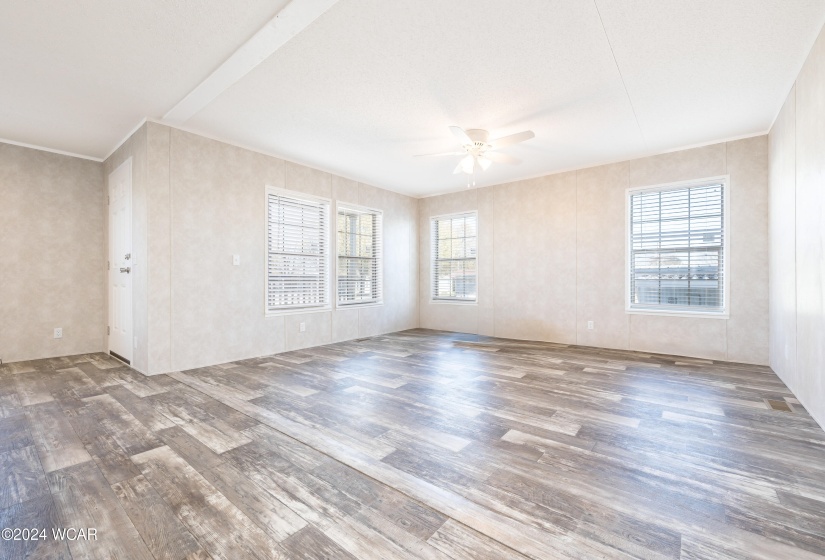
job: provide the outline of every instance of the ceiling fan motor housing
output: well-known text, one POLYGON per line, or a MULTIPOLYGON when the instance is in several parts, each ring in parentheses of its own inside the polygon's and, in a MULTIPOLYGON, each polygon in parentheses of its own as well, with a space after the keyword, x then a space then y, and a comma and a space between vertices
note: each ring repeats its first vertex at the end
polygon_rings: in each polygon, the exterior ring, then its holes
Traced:
POLYGON ((467 135, 474 143, 469 147, 468 151, 473 151, 476 153, 482 152, 489 147, 489 133, 487 130, 479 129, 469 129, 465 131, 467 135))

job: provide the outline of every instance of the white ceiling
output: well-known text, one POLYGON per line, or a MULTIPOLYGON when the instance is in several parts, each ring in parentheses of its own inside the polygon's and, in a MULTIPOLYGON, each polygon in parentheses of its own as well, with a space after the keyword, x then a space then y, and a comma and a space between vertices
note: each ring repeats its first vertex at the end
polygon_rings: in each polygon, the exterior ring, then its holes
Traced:
MULTIPOLYGON (((475 179, 482 186, 767 131, 825 20, 825 0, 422 0, 400 3, 383 0, 342 0, 233 84, 182 124, 185 128, 418 197, 465 188, 466 177, 451 175, 458 158, 414 158, 414 154, 451 150, 456 144, 446 127, 487 128, 495 137, 532 128, 537 138, 504 150, 525 161, 519 166, 495 165, 475 179)), ((4 0, 0 19, 0 138, 104 158, 143 117, 162 118, 285 5, 286 1, 247 0, 245 9, 218 0, 172 2, 160 0, 49 2, 4 0)), ((305 5, 330 0, 292 0, 305 5)))
POLYGON ((143 118, 163 115, 280 10, 289 0, 243 0, 244 10, 237 9, 240 3, 213 0, 0 0, 0 138, 98 158, 106 156, 143 118))

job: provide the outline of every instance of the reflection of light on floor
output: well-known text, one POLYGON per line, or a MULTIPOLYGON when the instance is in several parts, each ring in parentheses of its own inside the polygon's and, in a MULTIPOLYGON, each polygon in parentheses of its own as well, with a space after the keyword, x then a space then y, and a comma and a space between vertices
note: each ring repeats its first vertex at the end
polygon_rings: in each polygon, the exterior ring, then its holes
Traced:
POLYGON ((426 384, 421 396, 423 402, 441 411, 447 402, 450 409, 444 411, 450 414, 460 413, 464 416, 475 416, 480 412, 476 407, 484 408, 490 399, 489 391, 481 391, 480 388, 489 384, 489 380, 484 379, 486 373, 483 364, 481 351, 452 346, 428 355, 428 361, 432 368, 428 375, 433 383, 426 384))
POLYGON ((345 367, 336 367, 336 372, 339 377, 339 382, 349 386, 330 393, 334 402, 338 400, 344 401, 357 406, 359 415, 350 418, 350 421, 357 423, 361 421, 368 422, 370 417, 380 414, 383 399, 387 397, 378 390, 382 385, 382 381, 390 379, 391 373, 382 371, 372 358, 372 354, 366 353, 350 360, 345 367), (376 389, 364 387, 363 382, 375 385, 376 389))

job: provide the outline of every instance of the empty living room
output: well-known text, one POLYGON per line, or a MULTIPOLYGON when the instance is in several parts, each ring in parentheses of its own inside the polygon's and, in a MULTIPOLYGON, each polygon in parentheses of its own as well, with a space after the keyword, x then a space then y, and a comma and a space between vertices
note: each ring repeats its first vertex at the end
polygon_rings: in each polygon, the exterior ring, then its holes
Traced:
POLYGON ((0 0, 0 560, 618 559, 825 560, 825 0, 156 0, 0 0))

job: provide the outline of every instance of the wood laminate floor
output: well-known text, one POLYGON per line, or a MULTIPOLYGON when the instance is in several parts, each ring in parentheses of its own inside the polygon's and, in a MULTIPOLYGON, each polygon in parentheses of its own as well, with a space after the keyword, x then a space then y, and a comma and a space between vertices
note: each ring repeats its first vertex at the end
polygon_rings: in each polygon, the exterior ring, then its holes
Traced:
POLYGON ((0 368, 0 528, 45 528, 47 540, 0 541, 0 558, 274 559, 355 558, 475 559, 558 558, 737 558, 790 559, 825 558, 825 435, 769 368, 665 356, 415 330, 148 378, 101 354, 8 364, 0 368), (96 540, 54 540, 51 528, 95 528, 96 540))

